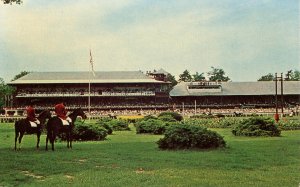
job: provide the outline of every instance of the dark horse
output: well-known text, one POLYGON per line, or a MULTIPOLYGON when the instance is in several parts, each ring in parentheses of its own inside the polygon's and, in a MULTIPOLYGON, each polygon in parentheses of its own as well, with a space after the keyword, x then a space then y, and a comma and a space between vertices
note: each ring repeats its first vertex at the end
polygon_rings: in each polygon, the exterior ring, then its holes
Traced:
POLYGON ((31 127, 30 122, 26 119, 22 119, 18 121, 15 122, 15 151, 17 148, 17 140, 19 136, 19 146, 20 146, 23 136, 25 133, 26 132, 28 134, 32 134, 36 133, 37 135, 37 142, 36 146, 37 150, 39 148, 40 138, 42 132, 43 126, 45 123, 46 119, 50 119, 51 118, 51 114, 49 110, 44 110, 39 114, 37 118, 40 122, 41 123, 36 126, 38 127, 31 127))
POLYGON ((68 148, 72 148, 72 133, 77 116, 81 116, 84 119, 88 118, 87 117, 81 108, 78 108, 74 110, 69 116, 72 120, 72 123, 69 125, 63 125, 62 121, 56 116, 48 120, 47 125, 47 129, 46 146, 46 150, 48 150, 48 140, 49 140, 52 146, 52 150, 54 151, 54 144, 56 137, 59 133, 66 133, 67 141, 67 146, 68 148))

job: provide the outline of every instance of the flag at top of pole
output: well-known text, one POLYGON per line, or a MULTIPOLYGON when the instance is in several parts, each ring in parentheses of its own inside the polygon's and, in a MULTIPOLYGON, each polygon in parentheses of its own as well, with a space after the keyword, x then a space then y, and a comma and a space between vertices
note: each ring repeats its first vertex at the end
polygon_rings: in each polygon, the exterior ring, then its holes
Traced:
POLYGON ((90 50, 90 63, 92 72, 94 77, 95 77, 95 73, 94 68, 93 60, 91 52, 91 48, 90 50))

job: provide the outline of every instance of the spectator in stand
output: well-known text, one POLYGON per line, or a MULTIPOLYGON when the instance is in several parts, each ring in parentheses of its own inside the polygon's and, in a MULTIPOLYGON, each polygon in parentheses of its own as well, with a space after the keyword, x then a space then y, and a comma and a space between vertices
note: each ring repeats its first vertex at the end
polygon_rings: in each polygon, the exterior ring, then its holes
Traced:
POLYGON ((67 111, 64 104, 62 103, 58 103, 60 104, 55 105, 55 112, 58 117, 63 120, 65 120, 70 124, 72 122, 71 118, 67 116, 67 111))

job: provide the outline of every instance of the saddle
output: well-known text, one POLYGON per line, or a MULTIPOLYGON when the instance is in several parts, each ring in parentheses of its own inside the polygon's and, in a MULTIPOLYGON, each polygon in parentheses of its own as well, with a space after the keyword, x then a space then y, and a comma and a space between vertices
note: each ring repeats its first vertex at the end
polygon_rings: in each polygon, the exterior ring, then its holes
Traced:
POLYGON ((66 126, 71 124, 72 120, 70 117, 65 118, 67 119, 63 119, 59 117, 58 117, 62 122, 63 125, 66 126))
POLYGON ((40 121, 38 120, 34 121, 29 121, 31 127, 35 127, 36 128, 40 123, 40 121))

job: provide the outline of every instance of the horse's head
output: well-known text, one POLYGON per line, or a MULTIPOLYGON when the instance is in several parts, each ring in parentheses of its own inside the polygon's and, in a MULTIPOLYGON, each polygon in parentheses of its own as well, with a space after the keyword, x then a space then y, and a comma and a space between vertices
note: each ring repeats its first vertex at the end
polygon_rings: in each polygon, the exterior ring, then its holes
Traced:
POLYGON ((49 110, 45 110, 40 113, 38 118, 46 119, 50 119, 51 117, 51 112, 49 110))
POLYGON ((86 119, 87 117, 83 110, 80 108, 79 108, 75 110, 74 113, 74 115, 75 113, 77 117, 78 116, 82 117, 82 119, 86 119))

